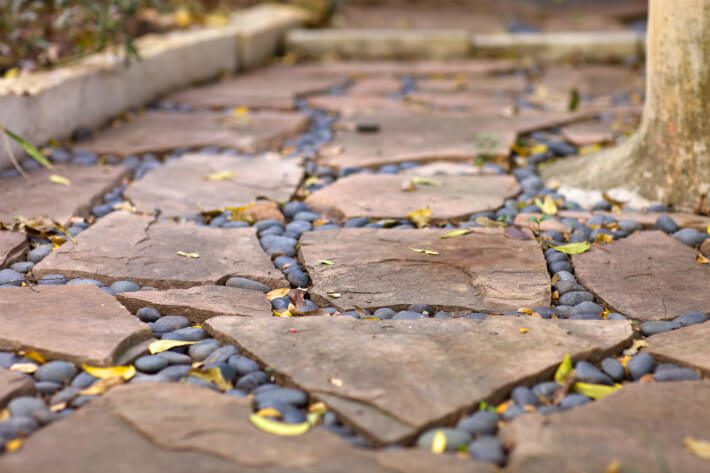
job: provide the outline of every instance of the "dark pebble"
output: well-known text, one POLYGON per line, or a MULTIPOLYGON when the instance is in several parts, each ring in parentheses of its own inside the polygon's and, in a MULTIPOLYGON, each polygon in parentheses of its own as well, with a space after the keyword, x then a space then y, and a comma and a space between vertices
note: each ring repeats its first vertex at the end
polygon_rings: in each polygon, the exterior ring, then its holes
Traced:
POLYGON ((498 414, 490 411, 480 410, 469 416, 465 417, 458 422, 457 429, 465 430, 471 434, 485 434, 494 435, 497 431, 497 425, 499 418, 498 414))
POLYGON ((560 408, 567 409, 579 406, 590 402, 591 399, 583 395, 572 393, 574 394, 567 394, 560 402, 560 408))
POLYGON ((640 329, 642 333, 646 336, 650 336, 656 334, 671 331, 681 327, 680 323, 673 321, 648 321, 641 324, 640 329))
POLYGON ((77 374, 78 370, 74 364, 69 362, 56 360, 58 361, 50 361, 42 365, 34 374, 35 379, 39 381, 47 381, 62 384, 70 382, 77 374))
POLYGON ((655 225, 656 228, 670 234, 674 233, 680 229, 677 224, 670 216, 666 215, 662 215, 657 218, 655 225))
POLYGON ((584 361, 579 361, 575 367, 575 379, 582 382, 596 384, 613 385, 613 380, 591 363, 584 361))
POLYGON ((161 318, 161 314, 157 309, 150 307, 142 307, 136 312, 136 316, 142 321, 147 323, 150 322, 154 322, 161 318))
POLYGON ((627 366, 632 379, 637 380, 646 374, 651 373, 654 369, 656 363, 654 357, 648 353, 642 352, 634 356, 628 361, 627 366))
POLYGON ((151 374, 156 373, 163 369, 169 365, 169 361, 163 357, 161 357, 158 355, 147 355, 138 358, 134 364, 137 370, 146 373, 151 374))
POLYGON ((486 462, 502 466, 505 461, 505 452, 502 444, 498 438, 493 436, 482 436, 470 443, 468 448, 468 452, 471 457, 477 460, 486 462))
POLYGON ((266 293, 266 292, 271 291, 269 287, 262 283, 245 278, 239 277, 232 277, 226 281, 225 285, 229 287, 246 289, 251 290, 258 291, 266 293))
POLYGON ((511 395, 512 400, 520 407, 524 407, 525 405, 529 405, 536 406, 540 404, 540 401, 530 388, 523 386, 519 386, 514 388, 511 395))
POLYGON ((251 392, 257 387, 268 382, 268 376, 265 372, 261 371, 254 371, 250 373, 243 376, 239 379, 235 385, 235 388, 243 390, 247 392, 251 392))
POLYGON ((602 370, 615 382, 619 382, 623 380, 625 376, 625 371, 623 365, 617 360, 610 357, 606 357, 601 363, 602 370))
POLYGON ((110 289, 117 294, 125 292, 135 292, 140 290, 140 286, 134 282, 130 281, 117 281, 110 285, 110 289))

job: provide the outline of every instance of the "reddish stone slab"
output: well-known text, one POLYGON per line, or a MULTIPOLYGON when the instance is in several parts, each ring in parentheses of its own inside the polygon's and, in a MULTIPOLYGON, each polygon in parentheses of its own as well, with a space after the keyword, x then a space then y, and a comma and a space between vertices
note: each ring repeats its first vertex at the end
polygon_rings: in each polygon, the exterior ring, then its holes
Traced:
POLYGON ((707 470, 707 461, 691 453, 684 445, 687 437, 707 441, 710 416, 707 406, 710 401, 710 382, 669 382, 665 383, 639 383, 627 384, 619 391, 601 400, 549 416, 533 414, 518 417, 502 430, 503 440, 513 447, 505 470, 511 473, 541 473, 553 471, 562 473, 605 472, 613 461, 619 463, 619 471, 635 471, 649 473, 677 472, 700 473, 707 470))
POLYGON ((632 335, 631 323, 555 321, 492 316, 483 321, 465 319, 401 321, 397 320, 377 321, 356 320, 349 317, 315 317, 252 319, 221 317, 210 319, 205 326, 213 335, 238 345, 265 365, 273 367, 275 375, 296 385, 322 400, 333 410, 342 416, 347 424, 379 445, 409 440, 428 426, 455 419, 485 399, 494 402, 500 400, 511 386, 539 378, 554 369, 568 351, 573 358, 599 357, 618 349, 629 341, 632 335), (529 330, 524 335, 519 330, 524 327, 529 330))
POLYGON ((260 292, 231 287, 211 285, 207 285, 184 289, 175 289, 163 291, 143 291, 122 293, 117 295, 118 300, 130 311, 134 313, 142 307, 152 307, 164 314, 180 314, 197 323, 201 323, 208 318, 221 315, 253 317, 272 317, 271 306, 264 294, 260 292))
POLYGON ((38 169, 28 174, 27 178, 19 177, 0 181, 0 222, 11 223, 18 215, 26 218, 39 217, 48 217, 66 225, 72 216, 88 216, 92 207, 99 202, 105 193, 119 185, 128 172, 125 168, 117 166, 76 166, 59 164, 50 169, 38 169), (65 177, 72 182, 69 186, 51 183, 48 178, 54 174, 65 177))
POLYGON ((211 155, 191 154, 166 163, 148 174, 142 179, 131 184, 125 192, 126 197, 140 210, 150 212, 160 209, 161 217, 181 217, 196 214, 201 211, 243 206, 253 202, 260 198, 267 198, 274 201, 288 201, 296 190, 303 177, 303 169, 296 159, 284 158, 274 152, 254 157, 239 157, 223 155, 211 155), (221 173, 232 173, 225 179, 213 180, 221 173))
POLYGON ((511 94, 519 94, 524 92, 527 82, 523 76, 519 75, 493 75, 489 76, 473 77, 460 76, 454 79, 439 78, 421 79, 417 80, 416 85, 417 91, 435 93, 465 91, 478 94, 492 94, 496 95, 511 94))
POLYGON ((497 313, 524 307, 548 305, 550 301, 550 283, 542 251, 534 239, 522 241, 506 237, 501 229, 476 229, 470 234, 455 238, 441 239, 447 230, 424 229, 416 230, 367 228, 334 230, 323 232, 307 232, 300 240, 300 259, 304 262, 313 282, 310 292, 313 299, 320 303, 332 305, 340 309, 390 307, 405 308, 414 303, 425 303, 444 310, 468 310, 497 313), (437 251, 439 255, 429 255, 417 252, 410 248, 437 251), (321 265, 320 260, 333 260, 333 265, 321 265))
POLYGON ((97 134, 95 138, 82 142, 80 147, 101 154, 122 156, 152 152, 157 153, 167 152, 178 148, 195 148, 207 146, 216 146, 236 149, 243 152, 251 153, 278 147, 284 140, 297 134, 307 128, 308 118, 302 114, 290 112, 256 111, 237 118, 225 113, 206 111, 185 113, 180 112, 149 111, 135 116, 128 122, 113 128, 108 128, 97 134))
POLYGON ((311 107, 323 110, 334 114, 338 114, 343 118, 348 118, 356 115, 360 113, 373 114, 381 110, 399 112, 403 114, 422 112, 422 107, 415 104, 407 102, 400 98, 396 98, 384 96, 378 96, 324 95, 308 98, 307 102, 311 107))
POLYGON ((123 473, 127 471, 139 471, 143 473, 192 473, 199 471, 214 473, 255 472, 284 473, 331 473, 339 471, 362 473, 422 473, 432 471, 451 471, 455 473, 493 473, 493 468, 486 464, 417 452, 405 464, 417 459, 422 463, 410 470, 404 470, 395 464, 402 454, 357 449, 322 428, 316 428, 304 435, 292 437, 271 435, 256 429, 247 419, 252 412, 250 400, 226 396, 195 386, 177 383, 164 384, 137 384, 118 387, 61 422, 56 422, 32 435, 15 455, 3 455, 0 459, 0 471, 11 473, 31 473, 55 470, 60 473, 123 473))
POLYGON ((25 254, 28 249, 28 243, 26 235, 23 233, 7 231, 0 231, 0 269, 20 259, 25 254))
POLYGON ((399 175, 412 176, 430 177, 441 176, 465 176, 494 175, 495 172, 485 167, 463 162, 451 162, 441 161, 420 165, 414 168, 401 171, 399 175))
POLYGON ((561 129, 561 131, 565 138, 577 146, 583 146, 606 143, 612 141, 615 135, 612 129, 612 123, 597 122, 587 122, 579 123, 567 126, 561 129))
POLYGON ((710 311, 710 270, 695 263, 696 251, 660 231, 635 232, 627 238, 602 246, 594 246, 589 252, 573 256, 572 261, 578 281, 615 311, 639 320, 667 320, 692 311, 710 311))
POLYGON ((347 90, 348 95, 353 96, 388 95, 395 94, 403 88, 403 83, 400 79, 391 77, 382 77, 380 78, 365 78, 358 80, 352 85, 347 90))
POLYGON ((334 183, 312 194, 306 199, 306 203, 317 212, 325 214, 329 218, 341 222, 354 217, 366 217, 374 219, 395 218, 407 218, 408 213, 423 208, 431 208, 433 221, 457 220, 476 212, 495 209, 503 205, 505 199, 516 195, 520 190, 516 180, 511 176, 506 175, 494 176, 438 176, 432 180, 439 185, 419 185, 411 193, 401 190, 411 182, 412 177, 395 175, 355 175, 340 179, 334 183))
POLYGON ((78 236, 76 244, 67 243, 53 252, 34 268, 34 274, 40 277, 47 274, 60 273, 68 277, 86 277, 100 280, 108 284, 120 280, 131 280, 141 284, 163 289, 184 288, 206 284, 218 284, 235 275, 256 280, 275 288, 288 286, 280 271, 276 270, 268 257, 261 248, 254 228, 224 229, 167 221, 155 221, 153 217, 122 212, 115 212, 103 218, 78 236), (190 258, 178 255, 177 252, 197 253, 200 258, 190 258))
POLYGON ((117 364, 129 356, 133 348, 152 338, 150 330, 112 297, 93 285, 77 285, 73 286, 38 286, 30 288, 16 288, 2 289, 0 300, 0 325, 4 328, 0 332, 0 350, 36 350, 48 359, 58 359, 101 366, 117 364))
POLYGON ((649 346, 648 351, 660 359, 692 367, 701 370, 710 376, 710 350, 708 350, 708 340, 710 340, 710 323, 706 322, 655 335, 648 338, 649 346))
POLYGON ((425 92, 414 92, 406 96, 406 100, 413 103, 420 104, 435 108, 459 110, 467 110, 475 113, 479 115, 489 115, 493 117, 501 117, 512 110, 514 102, 511 97, 496 95, 485 95, 482 93, 475 93, 465 91, 445 94, 425 92))
POLYGON ((32 378, 28 375, 22 373, 0 368, 0 409, 2 409, 14 398, 20 396, 32 396, 35 392, 35 386, 32 378))
POLYGON ((473 76, 478 77, 487 75, 511 72, 517 68, 518 64, 513 60, 479 59, 474 60, 422 61, 354 61, 314 63, 297 65, 289 68, 291 72, 297 75, 309 74, 321 77, 339 77, 346 76, 354 79, 366 77, 381 77, 456 78, 473 76))

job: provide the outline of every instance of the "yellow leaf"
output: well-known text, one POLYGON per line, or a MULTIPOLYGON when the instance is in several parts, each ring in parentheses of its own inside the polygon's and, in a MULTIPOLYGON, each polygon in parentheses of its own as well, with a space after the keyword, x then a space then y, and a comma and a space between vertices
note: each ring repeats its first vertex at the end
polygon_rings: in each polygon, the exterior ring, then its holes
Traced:
POLYGON ((604 471, 604 473, 621 473, 621 465, 619 461, 618 460, 614 460, 608 464, 604 471))
POLYGON ((415 252, 424 254, 429 255, 439 255, 440 253, 436 251, 426 249, 414 248, 410 247, 409 249, 415 252))
POLYGON ((4 78, 7 79, 14 79, 20 76, 20 72, 19 68, 15 67, 12 68, 8 69, 4 74, 4 78))
POLYGON ((221 14, 208 14, 205 19, 205 25, 209 27, 222 27, 227 25, 229 21, 228 16, 221 14))
POLYGON ((71 185, 71 181, 67 178, 59 175, 54 174, 49 176, 49 181, 55 184, 69 186, 71 185))
POLYGON ((596 400, 603 398, 621 388, 620 384, 612 386, 588 383, 576 382, 572 387, 572 391, 586 396, 596 400))
POLYGON ((602 146, 598 144, 591 144, 593 145, 588 145, 580 147, 578 150, 578 154, 583 156, 596 153, 602 150, 602 146))
POLYGON ((553 380, 561 384, 564 383, 573 370, 573 366, 571 360, 570 354, 566 353, 561 363, 558 367, 555 373, 553 380))
POLYGON ((5 442, 4 447, 6 452, 9 453, 13 453, 19 450, 22 446, 24 442, 25 441, 21 438, 16 438, 5 442))
POLYGON ((644 340, 639 339, 635 339, 637 340, 634 340, 631 347, 623 351, 623 354, 626 355, 632 356, 638 353, 638 352, 641 348, 645 348, 649 346, 648 342, 644 340))
POLYGON ((690 452, 699 457, 706 460, 710 460, 710 441, 699 440, 689 436, 684 438, 684 443, 686 447, 690 452))
POLYGON ((520 327, 522 328, 519 328, 519 332, 523 334, 527 334, 529 331, 529 329, 524 327, 520 327))
POLYGON ((341 293, 337 292, 328 292, 327 295, 333 298, 339 298, 343 295, 341 293))
POLYGON ((195 259, 199 258, 200 256, 199 254, 194 252, 189 252, 179 251, 175 253, 179 256, 195 259))
POLYGON ((497 406, 495 410, 497 414, 502 414, 506 412, 510 405, 510 401, 505 401, 497 406))
POLYGON ((699 264, 706 264, 710 263, 710 259, 701 254, 697 254, 696 257, 696 263, 699 264))
POLYGON ((518 308, 516 312, 528 315, 533 315, 534 311, 532 309, 528 308, 518 308))
POLYGON ((530 148, 530 154, 540 154, 544 153, 548 151, 548 146, 545 144, 536 144, 530 148))
POLYGON ((192 341, 170 340, 156 340, 149 345, 149 350, 150 354, 155 354, 163 352, 171 349, 177 347, 191 345, 197 342, 192 341))
POLYGON ((249 115, 250 111, 248 107, 244 106, 240 106, 234 108, 231 113, 233 117, 238 118, 243 117, 249 115))
POLYGON ((266 295, 268 300, 271 301, 277 298, 280 298, 288 295, 290 291, 290 288, 278 288, 280 289, 276 289, 269 291, 266 295))
POLYGON ((445 452, 447 447, 446 436, 443 431, 437 430, 434 435, 432 441, 431 448, 431 452, 435 454, 441 454, 445 452))
POLYGON ((541 210, 543 214, 548 215, 555 215, 558 211, 557 205, 553 199, 547 194, 542 201, 539 199, 535 199, 535 203, 541 210))
POLYGON ((0 410, 0 422, 2 422, 10 418, 12 416, 7 408, 4 409, 0 410))
POLYGON ((475 222, 483 227, 490 228, 503 228, 508 226, 503 222, 493 220, 485 216, 480 216, 475 219, 475 222))
POLYGON ((27 374, 32 374, 37 371, 38 367, 35 363, 14 363, 10 368, 11 371, 15 371, 20 372, 27 374))
POLYGON ((569 243, 564 245, 554 246, 550 246, 554 249, 560 252, 567 254, 580 254, 588 251, 591 247, 590 243, 586 241, 582 242, 574 243, 569 243))
POLYGON ((474 231, 470 228, 466 228, 462 229, 459 229, 450 231, 440 236, 441 239, 445 239, 454 238, 466 235, 473 232, 474 231))
POLYGON ((328 266, 336 264, 332 260, 326 259, 322 259, 324 260, 319 260, 319 264, 324 265, 328 265, 328 266))
POLYGON ((284 310, 280 312, 279 312, 275 310, 273 311, 272 311, 274 316, 281 317, 292 317, 292 315, 290 311, 288 310, 284 310))
POLYGON ((409 220, 413 223, 419 228, 424 227, 428 225, 431 219, 432 214, 432 210, 428 207, 426 208, 418 209, 408 213, 407 216, 409 220))
POLYGON ((437 187, 441 185, 441 182, 434 179, 423 177, 414 176, 410 180, 411 183, 416 186, 428 186, 437 187))
POLYGON ((341 379, 337 378, 330 378, 329 381, 331 384, 337 387, 341 387, 343 386, 343 382, 341 379))
POLYGON ((214 384, 223 391, 227 391, 233 388, 232 383, 223 377, 221 369, 218 367, 213 367, 203 371, 192 369, 188 374, 203 380, 210 382, 214 384))
POLYGON ((310 429, 311 425, 309 422, 305 422, 298 424, 290 424, 263 417, 256 414, 252 414, 249 419, 254 426, 263 431, 274 435, 285 436, 296 436, 305 434, 310 429))
POLYGON ((125 380, 129 380, 137 374, 134 365, 122 366, 100 367, 94 367, 86 364, 82 364, 82 369, 94 377, 101 379, 107 379, 117 377, 119 377, 125 380))
POLYGON ((614 240, 613 235, 602 233, 600 233, 596 235, 595 239, 595 243, 603 244, 607 244, 612 242, 614 240))
POLYGON ((710 234, 710 225, 708 225, 706 229, 706 233, 710 234))
POLYGON ((34 361, 40 364, 42 364, 46 363, 46 359, 39 352, 35 351, 29 351, 25 352, 20 352, 21 355, 34 361))
POLYGON ((325 414, 327 411, 327 407, 325 403, 321 402, 316 402, 312 404, 311 404, 308 409, 309 413, 325 414))
POLYGON ((66 402, 62 402, 62 403, 55 404, 50 406, 49 409, 52 412, 58 412, 63 410, 67 408, 67 404, 66 402))
POLYGON ((173 19, 176 25, 182 28, 186 27, 191 25, 193 21, 193 17, 187 9, 183 8, 179 8, 179 9, 175 11, 173 15, 173 19))
POLYGON ((78 392, 78 394, 83 395, 101 395, 113 388, 120 385, 124 384, 125 380, 119 376, 102 379, 94 383, 90 386, 78 392))
POLYGON ((212 181, 223 181, 230 180, 234 179, 237 175, 232 171, 219 171, 221 172, 216 172, 206 175, 205 179, 212 181))
POLYGON ((269 408, 260 409, 260 410, 256 412, 256 415, 263 417, 281 417, 281 413, 276 409, 272 407, 267 407, 269 408))

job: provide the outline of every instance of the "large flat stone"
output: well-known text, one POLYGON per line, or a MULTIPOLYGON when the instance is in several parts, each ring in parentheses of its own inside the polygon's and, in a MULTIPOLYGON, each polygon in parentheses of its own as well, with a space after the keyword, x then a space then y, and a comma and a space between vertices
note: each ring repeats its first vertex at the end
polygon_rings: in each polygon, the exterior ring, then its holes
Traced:
POLYGON ((59 359, 102 366, 114 364, 125 359, 134 347, 151 338, 151 331, 112 297, 92 285, 72 286, 40 286, 29 288, 15 288, 3 289, 0 299, 0 325, 4 328, 0 332, 0 350, 36 350, 49 359, 59 359))
POLYGON ((157 153, 166 152, 178 148, 195 148, 207 146, 216 146, 230 148, 249 153, 275 148, 284 140, 297 134, 305 129, 308 123, 308 117, 295 112, 275 112, 271 111, 251 112, 247 116, 233 117, 224 113, 205 111, 185 113, 156 111, 150 111, 134 116, 129 122, 114 128, 108 128, 97 134, 95 138, 82 142, 79 147, 104 155, 112 155, 123 156, 150 152, 157 153))
POLYGON ((550 283, 542 251, 534 239, 523 241, 507 238, 501 229, 476 229, 470 234, 455 238, 441 239, 447 230, 428 229, 416 230, 394 229, 344 229, 325 232, 311 232, 304 234, 300 241, 300 259, 304 261, 313 283, 310 293, 315 301, 335 306, 340 309, 390 307, 404 308, 415 303, 424 303, 446 310, 470 310, 499 313, 523 307, 548 305, 550 301, 550 283), (429 255, 416 252, 410 248, 437 251, 439 255, 429 255), (333 260, 333 265, 319 264, 324 259, 333 260), (340 294, 333 298, 332 293, 340 294))
POLYGON ((710 401, 710 382, 674 382, 673 383, 627 384, 624 388, 602 400, 546 417, 535 414, 518 417, 503 429, 502 437, 514 447, 505 470, 511 473, 542 473, 552 471, 563 473, 596 472, 612 471, 607 467, 616 460, 620 465, 617 471, 653 473, 674 472, 700 473, 708 470, 708 462, 689 452, 683 441, 688 437, 707 441, 710 416, 707 406, 710 401))
POLYGON ((402 186, 409 181, 411 177, 392 175, 356 175, 340 179, 334 183, 310 195, 305 201, 311 208, 337 221, 343 221, 353 217, 386 218, 406 218, 409 212, 428 207, 432 210, 432 220, 439 221, 459 219, 478 211, 493 210, 503 205, 505 199, 516 195, 520 190, 516 180, 511 176, 438 176, 434 179, 439 185, 422 185, 410 192, 403 191, 402 186))
POLYGON ((122 293, 117 296, 118 300, 129 310, 134 313, 142 307, 152 307, 164 314, 180 314, 199 324, 208 318, 220 315, 255 317, 268 317, 272 316, 270 304, 264 294, 258 291, 222 286, 206 285, 185 289, 176 289, 164 291, 142 291, 122 293))
POLYGON ((425 452, 413 452, 412 458, 406 461, 399 452, 376 452, 353 448, 344 441, 321 428, 315 428, 303 436, 289 437, 271 435, 258 430, 250 424, 251 401, 222 395, 199 387, 176 383, 171 384, 131 385, 116 388, 73 415, 32 435, 15 455, 0 456, 0 470, 9 473, 52 471, 59 473, 123 473, 127 471, 139 471, 143 473, 193 473, 197 471, 216 473, 251 472, 280 473, 330 473, 341 471, 385 473, 443 471, 482 473, 493 473, 493 468, 488 465, 447 456, 430 455, 425 452), (412 469, 401 469, 400 462, 405 465, 418 462, 412 469))
POLYGON ((673 238, 659 231, 636 232, 629 237, 601 247, 595 247, 583 254, 573 256, 573 264, 578 280, 589 290, 593 292, 613 310, 638 320, 667 320, 692 311, 710 311, 710 272, 704 267, 695 263, 696 252, 673 238))
POLYGON ((155 221, 153 217, 122 212, 115 212, 102 219, 77 237, 77 244, 65 244, 35 266, 34 274, 40 277, 45 274, 60 273, 68 277, 85 277, 97 279, 107 283, 128 279, 138 283, 162 289, 190 287, 205 284, 217 284, 232 276, 241 276, 262 282, 272 287, 287 287, 286 282, 259 245, 254 228, 232 229, 218 229, 187 223, 178 223, 166 221, 155 221), (177 255, 177 252, 197 253, 200 258, 189 258, 177 255))
POLYGON ((690 366, 703 371, 707 374, 710 374, 710 350, 708 350, 708 340, 710 340, 710 323, 705 323, 693 325, 672 331, 658 334, 653 336, 648 339, 649 345, 648 351, 660 359, 671 362, 690 366))
POLYGON ((291 110, 296 108, 296 99, 308 95, 326 91, 344 82, 337 78, 320 78, 313 76, 294 76, 288 68, 278 67, 258 71, 223 80, 213 84, 184 90, 175 94, 168 96, 167 100, 191 105, 195 108, 214 108, 237 107, 241 106, 258 109, 263 108, 291 110))
POLYGON ((28 249, 28 243, 26 235, 23 233, 7 231, 0 231, 0 269, 20 259, 28 249))
POLYGON ((238 157, 223 155, 212 155, 190 154, 169 162, 149 173, 142 180, 132 183, 124 193, 139 210, 151 212, 158 209, 161 217, 171 218, 196 214, 201 211, 243 206, 264 197, 277 202, 289 200, 303 178, 303 169, 295 159, 284 158, 274 152, 254 157, 238 157), (212 180, 208 177, 218 173, 233 173, 226 180, 212 180))
POLYGON ((275 375, 308 391, 342 416, 346 423, 379 445, 411 439, 421 430, 436 423, 454 420, 483 400, 498 402, 514 384, 533 381, 552 371, 568 351, 575 358, 599 357, 618 349, 630 340, 632 330, 629 321, 582 323, 492 316, 483 321, 465 319, 402 321, 366 321, 343 317, 319 317, 252 319, 222 317, 210 319, 205 325, 213 335, 237 344, 246 352, 273 369, 275 375), (519 331, 523 326, 529 330, 524 334, 519 331))
POLYGON ((309 74, 319 77, 340 77, 344 75, 352 78, 379 77, 456 78, 478 77, 487 75, 511 72, 518 68, 518 64, 514 61, 504 60, 470 59, 471 60, 421 61, 406 61, 400 60, 378 61, 356 61, 334 62, 308 63, 292 66, 288 69, 297 74, 309 74))
POLYGON ((3 409, 9 401, 18 396, 32 396, 35 392, 35 386, 32 378, 25 374, 9 370, 4 368, 0 368, 0 409, 3 409))
POLYGON ((126 168, 113 166, 82 166, 56 165, 51 169, 38 169, 28 174, 27 178, 19 177, 0 181, 0 222, 11 223, 18 215, 26 218, 41 217, 48 217, 65 225, 72 216, 88 216, 91 209, 103 196, 107 192, 120 184, 127 172, 126 168), (50 183, 49 177, 54 174, 68 178, 72 182, 69 186, 50 183))

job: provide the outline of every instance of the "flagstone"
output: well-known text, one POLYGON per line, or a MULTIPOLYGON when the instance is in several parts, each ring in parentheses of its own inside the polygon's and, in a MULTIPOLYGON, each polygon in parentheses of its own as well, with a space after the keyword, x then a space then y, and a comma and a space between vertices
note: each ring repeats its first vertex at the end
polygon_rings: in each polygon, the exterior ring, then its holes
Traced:
POLYGON ((274 375, 307 391, 341 416, 346 424, 379 445, 411 440, 417 433, 434 424, 454 420, 484 400, 491 402, 500 401, 514 384, 530 382, 550 373, 568 351, 573 358, 598 358, 619 349, 630 341, 632 330, 629 321, 605 322, 545 321, 540 319, 491 316, 481 322, 469 319, 401 321, 397 320, 377 321, 358 320, 348 317, 317 317, 253 319, 220 317, 211 319, 204 326, 216 337, 236 344, 263 364, 272 367, 274 375))
POLYGON ((484 312, 500 313, 522 307, 550 305, 550 283, 542 250, 533 238, 522 241, 507 237, 502 229, 477 228, 467 235, 446 239, 441 238, 449 230, 427 229, 414 230, 400 229, 347 229, 323 232, 307 232, 301 237, 299 257, 304 263, 313 283, 310 293, 314 301, 341 309, 389 307, 403 309, 414 303, 428 304, 440 310, 470 310, 484 312), (320 260, 332 260, 334 265, 322 265, 320 260), (439 252, 433 255, 411 249, 439 252))
POLYGON ((527 82, 522 75, 487 75, 489 76, 471 77, 460 76, 454 79, 429 78, 425 78, 417 80, 416 85, 416 90, 420 92, 437 93, 455 92, 466 91, 470 93, 502 95, 507 94, 519 94, 524 92, 527 86, 527 82))
POLYGON ((336 77, 327 78, 297 73, 289 68, 277 67, 260 70, 231 78, 225 79, 215 83, 183 90, 167 97, 168 101, 190 105, 194 108, 203 109, 208 109, 232 107, 244 107, 256 109, 269 109, 292 110, 296 108, 296 100, 303 96, 326 91, 343 83, 343 79, 336 77))
POLYGON ((691 453, 685 444, 686 439, 707 440, 710 411, 706 408, 710 400, 710 382, 637 383, 625 385, 621 390, 601 400, 550 416, 534 415, 519 416, 503 428, 502 438, 513 448, 505 471, 512 473, 540 473, 552 471, 563 473, 594 472, 610 471, 610 464, 619 463, 618 471, 635 471, 652 473, 673 472, 702 472, 707 470, 707 460, 691 453))
POLYGON ((421 92, 414 92, 407 95, 406 100, 413 103, 420 104, 435 108, 468 110, 474 112, 478 115, 486 115, 492 117, 499 117, 511 112, 514 102, 512 97, 507 97, 500 95, 486 95, 482 93, 474 93, 467 91, 445 93, 421 92))
POLYGON ((59 273, 71 278, 80 277, 96 279, 108 284, 121 280, 130 280, 140 284, 162 289, 183 288, 206 284, 218 284, 233 276, 244 277, 258 281, 275 288, 288 286, 281 273, 276 269, 261 248, 254 228, 221 229, 207 227, 185 222, 157 221, 152 216, 131 214, 126 212, 114 212, 100 220, 76 238, 76 244, 68 243, 54 251, 33 269, 36 276, 59 273), (190 257, 194 253, 198 257, 190 257), (184 252, 186 256, 177 253, 184 252))
POLYGON ((337 77, 346 76, 354 79, 366 77, 406 77, 429 78, 451 78, 458 79, 473 76, 478 77, 493 74, 507 73, 518 69, 518 64, 512 60, 490 59, 473 59, 469 60, 459 60, 381 61, 356 61, 312 63, 296 65, 289 68, 291 72, 298 75, 303 74, 309 74, 320 77, 337 77))
POLYGON ((254 157, 239 157, 223 155, 206 155, 197 153, 186 155, 168 162, 149 173, 142 179, 131 184, 125 192, 126 197, 140 210, 150 212, 160 209, 160 216, 170 218, 196 214, 201 211, 243 206, 255 201, 259 198, 266 198, 275 201, 288 201, 299 185, 303 176, 303 169, 296 159, 284 158, 274 152, 254 157))
POLYGON ((24 233, 7 231, 0 230, 0 269, 20 259, 27 251, 29 247, 28 244, 27 237, 24 233))
POLYGON ((603 246, 594 246, 590 251, 572 257, 575 273, 580 283, 608 305, 611 310, 639 320, 668 320, 691 311, 710 311, 710 272, 704 267, 695 263, 696 251, 660 231, 635 232, 628 237, 603 246))
POLYGON ((14 398, 20 396, 32 396, 35 392, 35 386, 31 377, 25 374, 0 367, 0 409, 4 409, 8 402, 14 398))
POLYGON ((205 285, 184 289, 174 289, 163 291, 148 291, 126 292, 117 295, 118 300, 130 311, 134 313, 142 307, 153 307, 163 314, 180 314, 193 322, 200 323, 211 317, 220 315, 231 316, 260 317, 268 317, 272 316, 270 304, 264 294, 258 291, 223 286, 205 285))
POLYGON ((71 286, 43 286, 3 289, 0 298, 0 325, 4 328, 0 332, 0 350, 36 350, 47 359, 58 359, 101 366, 117 364, 139 354, 135 352, 145 342, 151 339, 151 331, 112 297, 93 285, 75 285, 71 286))
POLYGON ((403 83, 401 79, 390 77, 382 77, 380 78, 363 78, 358 80, 347 89, 347 94, 351 96, 389 95, 395 94, 401 91, 403 87, 403 83))
POLYGON ((308 124, 308 118, 303 114, 292 112, 257 111, 238 116, 213 111, 183 112, 148 111, 134 116, 129 122, 102 131, 93 138, 81 143, 80 148, 104 155, 124 156, 145 153, 159 153, 166 152, 179 148, 194 148, 212 146, 236 149, 242 152, 252 153, 277 147, 285 140, 305 130, 308 124))
POLYGON ((370 114, 374 114, 384 110, 398 112, 404 115, 412 113, 420 113, 424 110, 422 106, 412 103, 408 103, 404 99, 391 97, 380 95, 323 95, 311 97, 306 100, 310 107, 326 111, 334 114, 338 114, 343 118, 348 118, 361 113, 370 114))
POLYGON ((200 387, 177 383, 164 384, 138 384, 118 387, 62 421, 54 423, 31 436, 16 454, 0 456, 0 470, 15 473, 50 471, 78 473, 122 473, 126 471, 188 473, 207 470, 211 473, 252 472, 285 473, 327 473, 346 470, 358 473, 422 473, 430 471, 493 473, 493 467, 483 463, 446 456, 438 456, 415 451, 410 459, 402 461, 402 454, 395 452, 376 452, 352 447, 343 440, 321 428, 315 428, 301 436, 276 436, 258 430, 247 420, 252 413, 251 400, 222 395, 200 387), (415 462, 411 470, 401 467, 415 462))
POLYGON ((28 173, 27 178, 20 176, 0 181, 0 223, 12 223, 18 215, 26 218, 41 217, 48 217, 62 224, 67 224, 72 216, 88 217, 92 207, 101 200, 105 193, 120 185, 127 172, 126 168, 115 166, 81 166, 57 164, 51 169, 38 169, 28 173), (69 179, 70 185, 55 184, 49 181, 50 175, 58 175, 69 179))
POLYGON ((433 221, 457 220, 479 211, 494 210, 503 205, 504 201, 521 191, 514 177, 508 175, 492 176, 438 176, 430 181, 430 185, 416 185, 411 182, 415 178, 395 175, 353 175, 339 180, 312 194, 306 199, 306 203, 314 210, 340 223, 353 217, 367 217, 372 219, 407 218, 408 213, 424 208, 431 208, 433 221), (408 192, 402 189, 411 186, 415 189, 408 192))
POLYGON ((576 146, 583 146, 606 143, 612 141, 615 135, 612 129, 612 124, 599 121, 593 122, 585 122, 573 124, 562 128, 561 131, 564 137, 576 146))
POLYGON ((704 255, 706 256, 710 256, 710 239, 706 239, 703 243, 700 248, 700 252, 704 255))
POLYGON ((710 352, 707 347, 710 336, 710 323, 707 322, 688 326, 668 332, 658 334, 648 338, 648 351, 656 357, 661 360, 688 366, 701 370, 710 376, 710 352))
POLYGON ((484 166, 479 166, 471 163, 459 162, 452 162, 440 161, 421 165, 400 172, 400 175, 409 176, 434 177, 435 176, 462 176, 493 175, 497 173, 493 170, 484 166))

